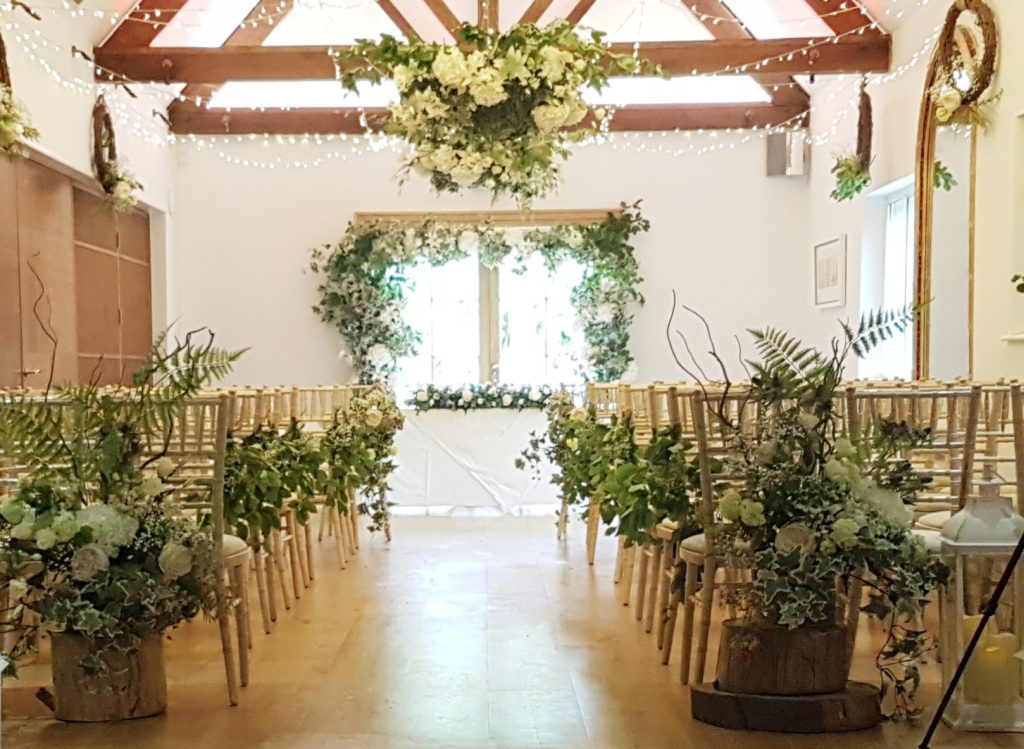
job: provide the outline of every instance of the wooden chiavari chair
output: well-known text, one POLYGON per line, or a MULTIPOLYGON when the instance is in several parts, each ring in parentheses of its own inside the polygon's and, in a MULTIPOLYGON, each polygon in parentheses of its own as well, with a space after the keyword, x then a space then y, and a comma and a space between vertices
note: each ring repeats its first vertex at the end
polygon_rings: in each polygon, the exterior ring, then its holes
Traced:
POLYGON ((165 414, 161 422, 150 426, 150 431, 143 434, 146 471, 160 457, 168 457, 175 466, 174 471, 162 481, 171 488, 164 500, 203 523, 208 522, 212 532, 213 552, 221 561, 222 568, 215 578, 216 611, 225 666, 230 704, 237 705, 239 701, 239 686, 247 686, 249 678, 249 650, 251 646, 247 578, 251 551, 246 541, 225 533, 224 497, 225 459, 230 406, 230 398, 224 394, 219 396, 204 396, 195 398, 165 414), (238 663, 236 667, 229 620, 231 615, 235 616, 238 647, 238 663))

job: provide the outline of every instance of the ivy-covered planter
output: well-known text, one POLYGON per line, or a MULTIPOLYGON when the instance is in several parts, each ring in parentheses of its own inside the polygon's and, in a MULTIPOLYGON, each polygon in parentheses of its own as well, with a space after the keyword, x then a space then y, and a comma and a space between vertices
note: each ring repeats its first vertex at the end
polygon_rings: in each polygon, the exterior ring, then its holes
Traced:
POLYGON ((53 681, 56 717, 61 720, 76 722, 101 722, 145 717, 162 713, 167 707, 166 679, 162 637, 156 636, 140 640, 136 648, 98 647, 95 642, 81 635, 72 633, 54 633, 52 637, 53 681), (96 673, 86 671, 85 664, 98 665, 96 673))

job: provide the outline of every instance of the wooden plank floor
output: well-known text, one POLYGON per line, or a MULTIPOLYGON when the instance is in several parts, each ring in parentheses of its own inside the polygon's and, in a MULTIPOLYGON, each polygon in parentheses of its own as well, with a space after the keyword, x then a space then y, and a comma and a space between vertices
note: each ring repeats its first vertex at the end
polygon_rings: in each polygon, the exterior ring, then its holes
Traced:
MULTIPOLYGON (((282 610, 273 635, 256 634, 252 680, 237 708, 228 707, 216 626, 200 620, 175 631, 167 644, 170 706, 167 715, 117 724, 75 725, 54 723, 32 694, 49 680, 46 654, 17 681, 4 682, 4 749, 103 747, 173 748, 378 749, 429 747, 451 749, 698 748, 818 749, 826 739, 829 747, 914 747, 919 743, 923 725, 891 724, 866 732, 827 737, 736 733, 692 721, 687 690, 678 684, 678 660, 663 668, 654 642, 616 599, 611 577, 615 542, 602 538, 595 569, 586 567, 582 525, 571 526, 568 542, 556 542, 552 520, 545 518, 398 518, 392 545, 364 536, 358 560, 345 571, 337 570, 329 546, 317 549, 316 581, 289 613, 282 610)), ((1022 736, 954 735, 943 729, 933 747, 1023 747, 1022 736)), ((864 637, 853 675, 874 680, 870 637, 864 637)), ((932 706, 936 702, 935 667, 928 669, 925 699, 932 706)))

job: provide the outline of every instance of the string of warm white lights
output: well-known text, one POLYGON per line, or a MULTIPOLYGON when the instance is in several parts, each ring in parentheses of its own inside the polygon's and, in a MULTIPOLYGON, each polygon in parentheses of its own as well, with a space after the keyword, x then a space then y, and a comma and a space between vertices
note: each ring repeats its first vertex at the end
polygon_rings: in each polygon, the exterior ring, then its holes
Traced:
MULTIPOLYGON (((312 167, 372 151, 401 148, 405 145, 380 134, 283 136, 267 134, 208 136, 166 134, 149 103, 118 96, 110 101, 117 120, 127 125, 133 134, 154 145, 181 143, 218 150, 218 155, 229 163, 270 169, 312 167), (279 157, 269 161, 263 161, 234 157, 222 150, 230 143, 259 142, 266 147, 275 144, 323 145, 338 141, 343 145, 342 149, 318 154, 314 159, 306 161, 279 157)), ((600 134, 591 139, 591 144, 611 142, 613 148, 630 147, 670 154, 703 153, 735 147, 754 138, 791 129, 806 122, 816 108, 811 109, 779 125, 767 127, 737 128, 715 131, 668 131, 664 132, 600 134), (679 136, 691 142, 681 149, 676 142, 679 136), (720 142, 709 144, 705 142, 705 136, 720 142)), ((99 68, 90 59, 78 58, 94 74, 87 79, 64 75, 39 53, 44 50, 64 55, 72 54, 73 49, 49 41, 37 27, 26 31, 14 20, 0 25, 11 32, 27 58, 39 65, 63 88, 91 97, 102 91, 109 91, 110 84, 96 81, 95 72, 99 68)), ((867 76, 871 84, 885 83, 902 75, 920 62, 930 49, 939 32, 937 28, 909 61, 891 72, 867 76)), ((830 127, 814 136, 815 141, 826 142, 857 107, 855 96, 838 114, 830 127)), ((140 86, 166 105, 174 101, 185 101, 187 97, 168 90, 161 85, 129 83, 133 88, 140 86)), ((786 56, 772 58, 705 74, 710 77, 746 70, 786 56)), ((862 32, 873 24, 865 24, 842 35, 814 39, 806 49, 835 40, 839 37, 862 32)), ((830 105, 837 94, 833 93, 817 106, 830 105)), ((930 0, 916 0, 915 7, 926 5, 930 0)), ((639 54, 640 45, 636 45, 634 52, 639 54)), ((9 3, 0 7, 11 8, 9 3)))

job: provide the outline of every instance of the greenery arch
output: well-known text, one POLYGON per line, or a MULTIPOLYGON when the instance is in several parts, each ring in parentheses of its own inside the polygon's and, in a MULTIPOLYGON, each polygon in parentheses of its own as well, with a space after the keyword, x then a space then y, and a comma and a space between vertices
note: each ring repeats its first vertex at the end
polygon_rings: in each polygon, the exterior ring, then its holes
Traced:
POLYGON ((629 330, 635 307, 644 301, 639 289, 642 280, 631 242, 634 236, 649 229, 649 221, 640 214, 640 203, 622 204, 620 213, 611 213, 600 223, 560 225, 529 230, 513 245, 506 229, 492 224, 477 225, 441 223, 428 219, 416 225, 387 219, 349 225, 340 242, 315 249, 310 268, 321 276, 320 301, 312 310, 339 331, 346 344, 345 352, 357 369, 361 383, 391 382, 398 358, 414 354, 421 336, 402 319, 409 283, 405 269, 425 261, 437 267, 478 251, 482 263, 493 268, 510 256, 521 262, 535 252, 541 253, 549 269, 555 269, 564 259, 574 259, 584 267, 584 279, 572 290, 572 302, 578 311, 587 347, 585 378, 608 382, 620 378, 632 360, 629 350, 629 330))

